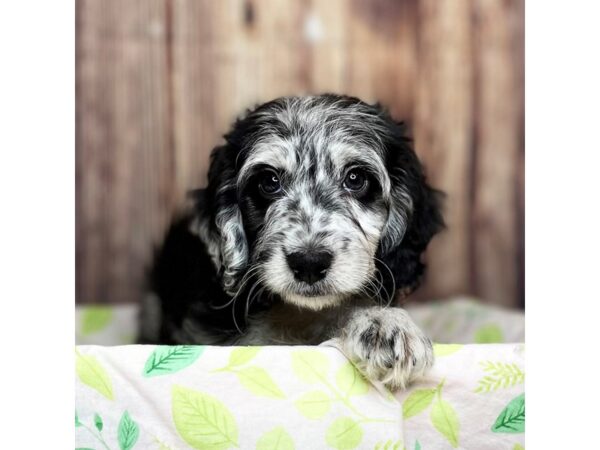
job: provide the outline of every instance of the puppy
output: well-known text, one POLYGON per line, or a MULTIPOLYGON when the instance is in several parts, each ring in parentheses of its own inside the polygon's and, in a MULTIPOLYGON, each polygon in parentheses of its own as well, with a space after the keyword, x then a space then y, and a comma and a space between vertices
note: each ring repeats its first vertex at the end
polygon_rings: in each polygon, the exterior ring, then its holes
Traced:
POLYGON ((369 378, 382 381, 391 389, 402 388, 433 364, 432 344, 401 308, 391 306, 398 290, 406 294, 416 288, 424 270, 420 257, 432 237, 444 226, 440 208, 440 193, 429 186, 402 124, 396 122, 378 105, 369 105, 353 97, 329 95, 278 98, 246 113, 225 136, 225 144, 213 150, 206 189, 192 192, 193 210, 174 221, 156 255, 150 275, 150 294, 143 303, 141 341, 167 344, 257 345, 278 344, 315 344, 336 337, 343 351, 369 378))

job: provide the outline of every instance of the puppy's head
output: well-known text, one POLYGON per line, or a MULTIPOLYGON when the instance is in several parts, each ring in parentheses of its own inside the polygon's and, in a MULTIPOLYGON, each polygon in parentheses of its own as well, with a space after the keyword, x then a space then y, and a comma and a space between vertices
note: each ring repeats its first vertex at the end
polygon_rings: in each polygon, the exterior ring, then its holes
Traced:
POLYGON ((279 296, 282 300, 305 308, 318 309, 339 304, 356 294, 390 300, 397 288, 414 288, 424 269, 419 258, 431 238, 443 225, 437 193, 426 184, 421 166, 404 133, 402 125, 395 122, 377 105, 369 105, 355 98, 331 95, 281 98, 259 106, 237 121, 226 137, 226 144, 213 151, 204 208, 208 215, 204 222, 204 237, 214 261, 219 268, 225 290, 232 295, 251 286, 279 296))

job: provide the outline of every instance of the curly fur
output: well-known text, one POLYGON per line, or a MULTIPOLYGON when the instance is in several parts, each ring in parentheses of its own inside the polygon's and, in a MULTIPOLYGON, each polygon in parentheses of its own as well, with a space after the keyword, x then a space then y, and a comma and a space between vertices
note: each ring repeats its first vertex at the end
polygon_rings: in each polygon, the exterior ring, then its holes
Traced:
MULTIPOLYGON (((409 292, 417 287, 425 268, 420 258, 431 239, 444 225, 440 210, 440 193, 427 184, 422 167, 406 136, 403 124, 395 122, 380 105, 369 105, 353 97, 329 95, 280 98, 256 107, 235 122, 223 145, 212 151, 207 188, 193 192, 194 210, 175 219, 156 255, 150 278, 150 291, 144 322, 155 321, 159 326, 144 326, 142 330, 157 330, 140 336, 144 342, 223 344, 317 343, 330 337, 347 335, 357 308, 391 303, 397 291, 409 292), (332 258, 324 279, 311 284, 298 280, 286 262, 292 252, 305 254, 325 250, 332 258), (281 194, 267 199, 258 189, 260 177, 267 169, 276 172, 281 182, 281 194), (357 167, 367 180, 365 191, 358 197, 343 188, 344 176, 357 167)), ((397 328, 387 323, 381 331, 414 329, 400 323, 397 328)), ((430 359, 428 349, 415 349, 414 353, 430 359)), ((420 371, 429 363, 417 364, 420 371)), ((405 375, 396 385, 404 385, 405 375)), ((350 353, 361 351, 355 345, 350 353)))

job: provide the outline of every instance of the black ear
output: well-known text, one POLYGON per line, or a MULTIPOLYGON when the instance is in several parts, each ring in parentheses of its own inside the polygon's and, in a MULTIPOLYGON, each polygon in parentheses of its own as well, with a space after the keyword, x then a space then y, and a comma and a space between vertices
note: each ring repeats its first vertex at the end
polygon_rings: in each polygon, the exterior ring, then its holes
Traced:
POLYGON ((410 139, 406 137, 403 124, 394 124, 392 134, 387 143, 387 164, 391 182, 391 196, 388 219, 378 248, 378 258, 390 268, 380 267, 385 286, 390 292, 394 288, 406 294, 417 288, 425 268, 421 260, 422 255, 433 236, 445 227, 442 215, 443 193, 428 185, 423 168, 412 147, 410 139))
POLYGON ((202 193, 196 192, 196 202, 199 218, 199 231, 206 244, 221 277, 224 290, 231 295, 236 295, 240 281, 247 267, 248 261, 248 246, 241 213, 238 203, 236 163, 238 152, 232 145, 228 144, 214 149, 211 154, 211 162, 208 175, 208 186, 202 193))

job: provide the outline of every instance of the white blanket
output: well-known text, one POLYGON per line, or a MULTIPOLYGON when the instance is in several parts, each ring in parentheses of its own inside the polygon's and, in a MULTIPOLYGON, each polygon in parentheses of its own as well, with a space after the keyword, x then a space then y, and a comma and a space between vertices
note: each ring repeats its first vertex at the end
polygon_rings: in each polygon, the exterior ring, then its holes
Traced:
POLYGON ((496 345, 436 345, 436 364, 426 377, 408 390, 392 395, 381 386, 367 383, 336 348, 325 345, 317 347, 285 347, 121 346, 115 347, 81 346, 77 347, 76 416, 76 447, 100 449, 303 449, 436 449, 457 448, 477 450, 521 449, 524 443, 524 359, 522 344, 496 345))
POLYGON ((436 346, 436 363, 426 378, 392 397, 384 388, 365 382, 337 349, 323 345, 319 347, 161 347, 128 345, 135 339, 137 311, 135 306, 87 306, 77 310, 77 344, 123 345, 119 347, 81 346, 77 348, 76 447, 96 449, 186 449, 190 448, 293 449, 387 449, 428 450, 458 448, 473 450, 520 450, 524 444, 524 345, 509 343, 524 341, 524 322, 522 313, 486 306, 469 299, 462 298, 433 304, 408 306, 407 311, 434 341, 456 344, 436 346), (482 345, 458 345, 477 342, 482 345))

